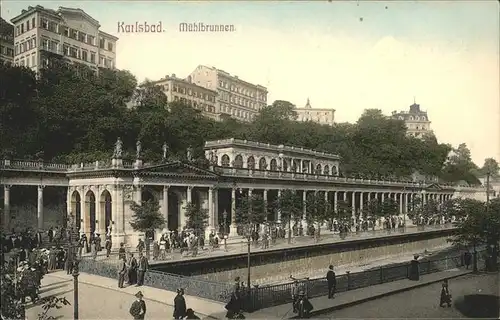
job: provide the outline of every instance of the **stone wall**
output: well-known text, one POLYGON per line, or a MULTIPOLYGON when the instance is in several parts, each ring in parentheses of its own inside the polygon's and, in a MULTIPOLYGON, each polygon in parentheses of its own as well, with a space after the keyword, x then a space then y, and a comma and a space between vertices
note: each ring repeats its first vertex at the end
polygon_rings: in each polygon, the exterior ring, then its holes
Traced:
MULTIPOLYGON (((28 205, 11 206, 10 211, 10 217, 9 226, 5 229, 10 230, 14 228, 18 231, 23 230, 26 228, 38 229, 37 209, 36 205, 28 205)), ((66 209, 65 205, 46 205, 43 210, 43 229, 47 230, 51 227, 61 227, 63 224, 64 218, 66 214, 66 209)))
MULTIPOLYGON (((424 251, 425 249, 430 250, 448 245, 446 236, 438 238, 422 240, 369 248, 362 248, 341 252, 335 252, 330 254, 318 256, 310 256, 292 260, 286 260, 265 265, 252 266, 251 273, 252 283, 271 283, 287 279, 291 275, 296 275, 299 270, 301 273, 314 274, 322 270, 326 271, 327 267, 331 264, 335 266, 347 266, 380 259, 391 256, 407 254, 410 261, 414 254, 424 251)), ((240 276, 244 282, 246 278, 247 268, 238 268, 236 269, 208 273, 197 276, 211 281, 228 282, 233 281, 236 276, 240 276)))

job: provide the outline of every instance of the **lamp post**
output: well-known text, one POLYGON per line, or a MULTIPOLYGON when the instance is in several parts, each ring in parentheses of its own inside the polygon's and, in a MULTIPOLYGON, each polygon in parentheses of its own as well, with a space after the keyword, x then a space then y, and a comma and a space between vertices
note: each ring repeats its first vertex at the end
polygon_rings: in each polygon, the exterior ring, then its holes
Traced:
POLYGON ((72 271, 74 290, 74 301, 73 305, 74 319, 77 320, 79 319, 78 292, 78 286, 79 266, 79 262, 74 241, 79 241, 78 236, 80 235, 75 235, 76 225, 76 221, 71 213, 70 213, 68 217, 68 222, 70 230, 68 237, 68 256, 71 260, 73 270, 72 271))
POLYGON ((248 294, 250 297, 251 285, 251 237, 252 232, 251 228, 251 226, 250 222, 247 226, 246 234, 247 242, 247 282, 248 294))
POLYGON ((224 247, 224 251, 227 252, 227 222, 228 214, 226 210, 224 210, 223 215, 223 223, 224 223, 223 227, 224 247))

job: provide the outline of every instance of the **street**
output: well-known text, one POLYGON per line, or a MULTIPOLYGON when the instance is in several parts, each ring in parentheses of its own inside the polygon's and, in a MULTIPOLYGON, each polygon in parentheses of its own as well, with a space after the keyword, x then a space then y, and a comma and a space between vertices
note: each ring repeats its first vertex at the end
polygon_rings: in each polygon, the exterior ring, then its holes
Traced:
POLYGON ((454 279, 449 281, 449 288, 453 301, 452 307, 443 308, 439 306, 441 283, 437 283, 427 286, 378 299, 323 315, 315 316, 319 318, 325 318, 346 319, 350 318, 363 319, 386 318, 400 319, 431 318, 446 318, 450 319, 465 318, 476 318, 499 319, 499 274, 481 274, 479 275, 469 275, 454 279))
MULTIPOLYGON (((136 299, 133 295, 113 289, 108 289, 87 284, 79 283, 79 319, 130 319, 129 309, 132 303, 136 299)), ((55 309, 49 311, 49 315, 56 317, 58 319, 73 319, 73 277, 68 276, 68 281, 48 274, 42 279, 41 297, 53 295, 65 298, 72 304, 57 310, 55 309)), ((164 319, 171 318, 173 313, 172 307, 155 301, 148 300, 146 295, 145 299, 147 307, 146 319, 164 319)), ((28 303, 26 313, 27 319, 31 320, 38 319, 38 314, 42 312, 41 304, 34 306, 28 303)), ((173 301, 166 301, 166 303, 173 304, 173 301)))

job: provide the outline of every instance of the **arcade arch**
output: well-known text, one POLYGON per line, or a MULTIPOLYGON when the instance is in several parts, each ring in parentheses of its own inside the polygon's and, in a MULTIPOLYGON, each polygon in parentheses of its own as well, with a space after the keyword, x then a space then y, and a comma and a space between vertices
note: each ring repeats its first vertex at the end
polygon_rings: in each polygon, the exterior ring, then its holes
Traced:
POLYGON ((241 155, 237 155, 234 160, 234 163, 233 167, 236 168, 242 168, 243 166, 243 157, 241 155))
POLYGON ((81 213, 81 198, 79 192, 75 190, 71 195, 71 212, 74 216, 74 220, 76 225, 76 229, 80 231, 81 225, 82 216, 81 213))
POLYGON ((98 221, 102 221, 103 224, 101 228, 101 232, 108 233, 106 232, 112 228, 113 221, 112 208, 112 198, 110 193, 108 190, 104 190, 101 194, 100 199, 100 210, 102 217, 98 219, 100 220, 98 221))
POLYGON ((84 218, 84 232, 87 233, 94 233, 96 230, 96 198, 94 192, 90 190, 88 190, 85 196, 85 208, 86 210, 84 218))

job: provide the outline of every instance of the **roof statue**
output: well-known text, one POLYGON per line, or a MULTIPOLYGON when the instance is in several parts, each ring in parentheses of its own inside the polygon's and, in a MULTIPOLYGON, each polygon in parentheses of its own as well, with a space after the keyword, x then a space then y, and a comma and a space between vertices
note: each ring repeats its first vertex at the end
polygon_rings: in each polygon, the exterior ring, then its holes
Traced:
POLYGON ((305 107, 306 108, 312 108, 310 103, 310 99, 308 98, 307 97, 307 101, 305 107))
POLYGON ((114 159, 121 159, 123 154, 123 143, 120 137, 119 136, 116 142, 115 141, 115 146, 113 156, 114 159))

